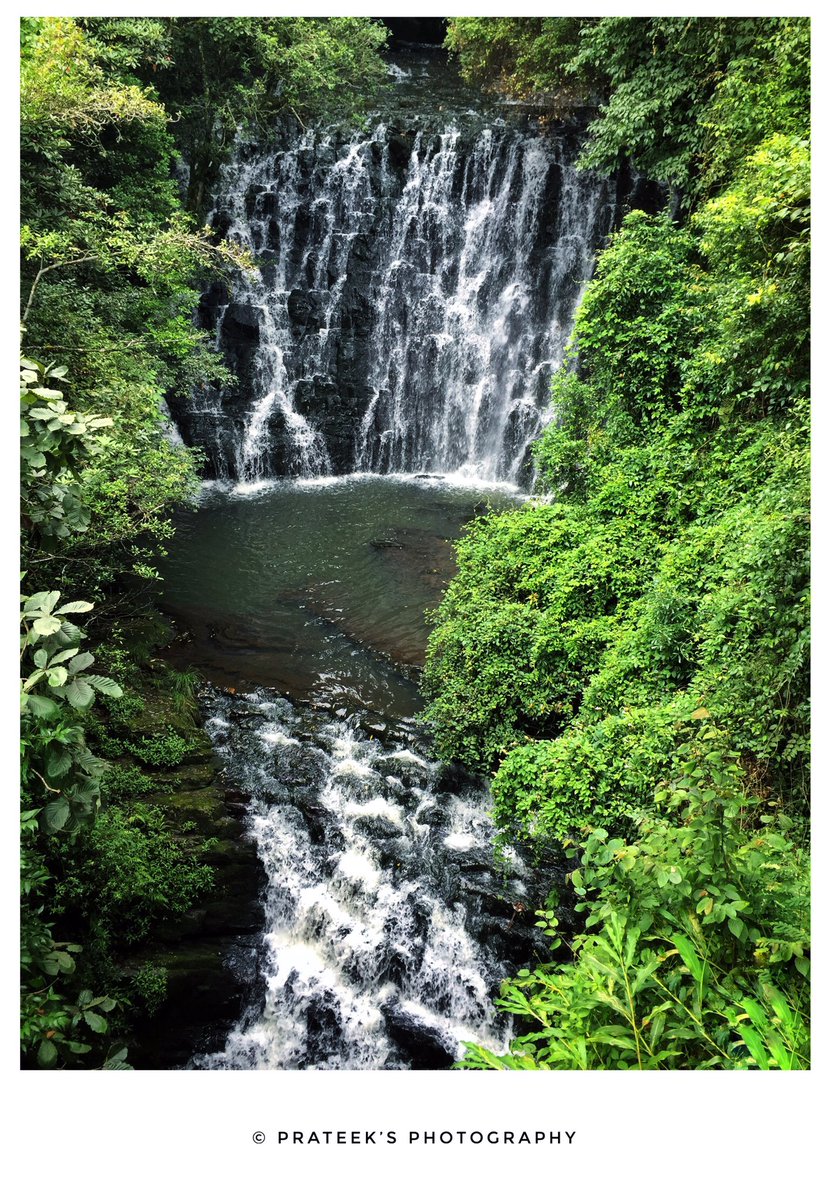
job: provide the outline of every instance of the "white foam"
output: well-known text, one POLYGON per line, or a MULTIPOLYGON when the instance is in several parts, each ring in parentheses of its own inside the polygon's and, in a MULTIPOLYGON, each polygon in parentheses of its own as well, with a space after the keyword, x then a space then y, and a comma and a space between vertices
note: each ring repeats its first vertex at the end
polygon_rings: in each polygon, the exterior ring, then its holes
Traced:
POLYGON ((471 834, 465 833, 453 833, 444 838, 444 845, 448 848, 461 851, 471 850, 477 844, 475 838, 471 834))
POLYGON ((349 850, 344 853, 337 862, 337 871, 350 881, 359 885, 369 891, 376 891, 381 877, 381 872, 369 857, 355 850, 349 850))

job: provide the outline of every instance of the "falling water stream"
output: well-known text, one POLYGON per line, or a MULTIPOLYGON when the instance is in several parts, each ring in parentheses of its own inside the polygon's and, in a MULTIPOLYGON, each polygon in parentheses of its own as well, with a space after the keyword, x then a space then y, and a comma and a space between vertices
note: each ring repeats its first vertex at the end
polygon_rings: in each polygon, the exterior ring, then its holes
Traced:
POLYGON ((541 950, 530 913, 548 887, 515 854, 495 855, 487 789, 436 761, 418 717, 418 681, 428 631, 423 612, 436 606, 454 568, 452 544, 476 513, 513 506, 531 480, 530 446, 548 418, 549 377, 562 359, 573 315, 599 246, 617 218, 621 185, 575 169, 574 131, 541 128, 534 114, 508 106, 485 108, 436 57, 420 53, 392 67, 397 99, 364 130, 296 130, 291 143, 276 150, 242 145, 221 179, 212 219, 217 228, 252 251, 257 267, 231 290, 206 294, 200 314, 239 378, 236 386, 204 389, 173 413, 184 441, 204 448, 210 477, 197 510, 182 517, 165 575, 167 608, 190 630, 186 656, 212 682, 205 695, 206 720, 228 784, 249 796, 248 825, 267 876, 258 988, 222 1050, 193 1060, 200 1068, 404 1069, 448 1066, 470 1040, 503 1049, 511 1027, 492 1005, 498 982, 541 950))

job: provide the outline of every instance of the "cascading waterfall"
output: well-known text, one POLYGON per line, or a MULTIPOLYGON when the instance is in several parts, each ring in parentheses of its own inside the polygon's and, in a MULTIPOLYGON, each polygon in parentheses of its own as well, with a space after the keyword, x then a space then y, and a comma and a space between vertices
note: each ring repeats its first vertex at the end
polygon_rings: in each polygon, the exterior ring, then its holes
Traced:
MULTIPOLYGON (((344 138, 338 130, 303 131, 287 149, 263 152, 240 146, 237 159, 224 170, 212 219, 218 230, 249 249, 257 266, 230 294, 209 296, 201 310, 240 380, 238 388, 204 392, 175 413, 186 441, 205 446, 213 475, 247 483, 281 475, 310 476, 359 471, 390 473, 461 473, 489 481, 528 482, 529 448, 548 417, 550 376, 561 362, 577 304, 598 248, 614 224, 621 191, 619 183, 576 169, 572 131, 545 131, 527 114, 494 112, 490 121, 464 109, 416 130, 390 120, 344 138)), ((403 94, 409 85, 403 73, 397 91, 403 94)))
POLYGON ((424 758, 411 722, 403 722, 380 738, 360 729, 356 719, 303 712, 270 691, 241 697, 211 696, 207 727, 234 780, 252 795, 249 823, 270 883, 265 900, 264 993, 228 1037, 224 1051, 197 1059, 194 1066, 218 1069, 405 1069, 450 1065, 468 1039, 503 1051, 511 1026, 491 1008, 490 992, 511 965, 506 960, 515 939, 503 910, 526 897, 526 868, 514 857, 496 867, 491 843, 492 827, 481 792, 473 788, 440 791, 440 767, 424 758))
POLYGON ((417 136, 382 270, 371 342, 371 399, 361 424, 354 467, 378 472, 411 471, 464 472, 484 479, 519 480, 529 447, 540 431, 550 373, 560 364, 581 282, 588 274, 595 245, 608 222, 607 196, 594 179, 560 164, 554 144, 544 137, 516 136, 514 130, 484 128, 466 153, 456 126, 436 137, 417 136), (560 197, 550 226, 550 194, 553 176, 560 197), (538 239, 546 224, 548 238, 538 239))

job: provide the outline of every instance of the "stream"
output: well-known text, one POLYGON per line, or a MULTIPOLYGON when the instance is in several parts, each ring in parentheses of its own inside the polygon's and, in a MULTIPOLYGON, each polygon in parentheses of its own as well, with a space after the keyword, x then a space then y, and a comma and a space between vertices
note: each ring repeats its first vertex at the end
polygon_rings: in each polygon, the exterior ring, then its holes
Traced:
POLYGON ((191 632, 184 653, 213 683, 203 698, 207 727, 228 783, 249 798, 247 824, 268 878, 256 996, 219 1053, 196 1058, 191 1066, 204 1069, 434 1069, 450 1066, 469 1040, 503 1051, 511 1025, 492 1005, 500 980, 527 960, 540 941, 525 912, 531 873, 514 853, 495 855, 487 794, 477 782, 435 761, 417 715, 421 703, 415 683, 428 636, 423 610, 435 605, 453 570, 452 543, 464 523, 481 511, 502 509, 518 502, 511 489, 482 489, 441 479, 360 476, 310 481, 282 481, 252 489, 205 488, 199 509, 183 517, 166 574, 167 607, 191 632))

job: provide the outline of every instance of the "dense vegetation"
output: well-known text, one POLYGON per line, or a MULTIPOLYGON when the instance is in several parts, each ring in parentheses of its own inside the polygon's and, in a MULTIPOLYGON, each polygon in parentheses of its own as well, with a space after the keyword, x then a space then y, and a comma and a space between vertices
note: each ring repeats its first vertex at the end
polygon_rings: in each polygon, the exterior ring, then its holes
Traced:
POLYGON ((202 382, 226 379, 226 369, 191 320, 200 289, 210 273, 246 268, 245 258, 198 226, 209 187, 241 128, 251 129, 284 115, 300 123, 323 113, 352 115, 382 79, 383 27, 366 18, 248 18, 24 18, 21 24, 22 290, 21 435, 24 599, 21 616, 23 791, 22 828, 22 1051, 25 1065, 124 1068, 130 1009, 152 1010, 164 988, 160 972, 148 967, 127 981, 116 963, 125 948, 139 945, 161 920, 182 912, 210 886, 209 845, 165 815, 163 802, 174 772, 192 751, 194 681, 153 658, 158 623, 151 610, 154 565, 171 531, 170 510, 191 496, 199 462, 165 435, 165 400, 202 382), (175 174, 181 155, 186 161, 184 195, 175 174))
POLYGON ((506 840, 566 847, 577 860, 571 878, 585 926, 562 939, 553 897, 540 921, 552 934, 553 960, 505 984, 501 1004, 524 1019, 523 1032, 506 1058, 471 1047, 464 1066, 546 1068, 770 1067, 794 1070, 808 1065, 808 562, 809 26, 801 19, 458 18, 447 35, 466 75, 517 95, 533 94, 555 114, 585 102, 598 105, 582 155, 584 166, 612 171, 624 161, 665 185, 672 201, 663 213, 630 212, 602 255, 577 317, 570 358, 553 381, 552 421, 536 448, 539 497, 519 510, 480 519, 459 547, 459 571, 436 618, 426 675, 431 720, 441 753, 491 775, 496 816, 506 840))
MULTIPOLYGON (((467 77, 545 106, 551 118, 586 104, 593 113, 581 162, 610 172, 625 164, 665 186, 665 212, 630 212, 602 255, 577 317, 570 359, 553 380, 552 421, 536 447, 537 497, 519 510, 479 519, 459 548, 459 570, 437 617, 425 680, 440 753, 490 775, 502 838, 573 855, 569 897, 550 896, 539 920, 551 937, 550 957, 504 985, 501 1003, 522 1022, 508 1056, 470 1047, 464 1066, 531 1069, 700 1067, 799 1069, 808 1066, 808 512, 809 22, 785 18, 456 18, 447 38, 467 77), (581 924, 564 920, 574 900, 581 924)), ((383 27, 366 18, 24 18, 21 27, 23 361, 21 372, 22 530, 22 1049, 25 1065, 124 1068, 131 1011, 152 1012, 164 993, 163 971, 147 966, 126 979, 118 959, 210 889, 209 844, 170 822, 162 799, 193 748, 193 681, 156 660, 152 584, 174 507, 192 494, 199 461, 164 435, 165 400, 228 374, 191 318, 206 277, 247 267, 244 257, 201 227, 210 188, 242 128, 293 128, 319 116, 351 117, 382 82, 383 27)))

